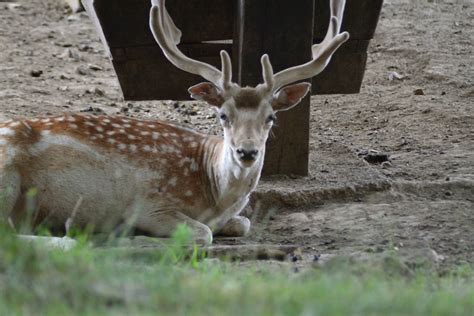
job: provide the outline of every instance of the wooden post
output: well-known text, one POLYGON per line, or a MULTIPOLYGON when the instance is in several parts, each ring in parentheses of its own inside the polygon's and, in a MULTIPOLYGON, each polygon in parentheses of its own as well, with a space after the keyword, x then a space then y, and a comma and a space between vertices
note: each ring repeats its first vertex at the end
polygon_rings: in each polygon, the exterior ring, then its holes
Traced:
MULTIPOLYGON (((313 40, 313 22, 314 0, 300 0, 297 5, 284 0, 239 0, 235 16, 238 32, 234 32, 234 44, 239 56, 237 79, 242 86, 254 86, 262 81, 260 58, 264 53, 268 53, 275 72, 289 67, 307 62, 311 59, 311 47, 313 40)), ((308 171, 309 145, 309 125, 310 99, 308 95, 298 106, 287 112, 282 112, 278 114, 277 126, 273 129, 274 135, 268 142, 263 173, 267 175, 274 174, 282 174, 307 175, 308 171)))

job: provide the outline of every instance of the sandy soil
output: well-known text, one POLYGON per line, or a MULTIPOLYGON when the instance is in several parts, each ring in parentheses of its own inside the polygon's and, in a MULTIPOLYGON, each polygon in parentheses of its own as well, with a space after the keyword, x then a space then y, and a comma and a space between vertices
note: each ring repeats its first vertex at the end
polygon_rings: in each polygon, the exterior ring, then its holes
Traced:
MULTIPOLYGON (((474 261, 474 59, 473 46, 474 2, 470 0, 386 0, 377 32, 371 44, 368 65, 361 93, 356 95, 318 96, 312 98, 311 160, 310 175, 304 178, 290 177, 275 177, 263 180, 254 196, 249 216, 254 219, 254 227, 249 238, 216 240, 220 244, 247 244, 259 242, 300 245, 302 250, 301 262, 309 262, 317 255, 344 254, 355 257, 396 251, 412 265, 424 260, 439 265, 474 261), (369 149, 389 154, 390 163, 369 164, 362 158, 369 149)), ((0 1, 0 119, 22 116, 48 115, 63 112, 91 111, 172 120, 214 133, 219 131, 213 110, 195 102, 178 103, 171 101, 149 102, 124 102, 111 65, 86 13, 73 14, 58 0, 31 0, 15 3, 0 1)))

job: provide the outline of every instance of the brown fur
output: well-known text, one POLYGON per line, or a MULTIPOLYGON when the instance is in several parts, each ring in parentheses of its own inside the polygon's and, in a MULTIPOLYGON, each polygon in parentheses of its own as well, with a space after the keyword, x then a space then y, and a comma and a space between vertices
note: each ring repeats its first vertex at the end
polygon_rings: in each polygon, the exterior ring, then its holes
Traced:
POLYGON ((236 108, 240 109, 245 108, 250 109, 254 109, 258 108, 260 104, 262 99, 261 97, 254 88, 242 88, 236 96, 234 97, 236 108))

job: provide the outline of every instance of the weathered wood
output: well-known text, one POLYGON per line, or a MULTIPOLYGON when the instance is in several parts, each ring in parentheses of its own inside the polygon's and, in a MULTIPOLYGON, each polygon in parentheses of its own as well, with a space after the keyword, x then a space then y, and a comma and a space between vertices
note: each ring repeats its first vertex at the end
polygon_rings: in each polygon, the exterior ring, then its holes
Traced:
MULTIPOLYGON (((118 79, 125 99, 130 100, 156 100, 158 95, 161 99, 184 100, 189 100, 189 94, 187 88, 198 83, 204 81, 201 77, 187 73, 174 67, 165 57, 158 46, 157 44, 152 47, 147 46, 141 47, 112 48, 111 52, 114 57, 112 61, 118 75, 118 79), (132 77, 128 74, 138 74, 132 77)), ((184 53, 191 57, 213 65, 220 68, 219 51, 223 49, 232 54, 232 44, 184 44, 179 46, 184 53)))
MULTIPOLYGON (((384 0, 347 0, 343 19, 342 30, 349 32, 352 40, 367 40, 372 38, 375 31, 381 9, 384 0)), ((327 31, 329 19, 329 0, 315 0, 315 4, 314 13, 315 17, 314 24, 314 39, 320 39, 324 37, 327 31)))
MULTIPOLYGON (((268 0, 262 1, 240 0, 239 11, 240 31, 237 37, 240 55, 238 78, 241 85, 255 85, 261 82, 262 78, 260 60, 261 54, 268 53, 275 71, 307 62, 311 57, 311 46, 313 38, 313 0, 299 0, 298 5, 290 6, 283 0, 268 0)), ((309 95, 295 108, 290 111, 278 113, 278 124, 274 129, 274 136, 267 142, 267 151, 263 174, 287 174, 306 175, 308 171, 309 135, 309 95)))
MULTIPOLYGON (((109 47, 113 48, 119 47, 143 46, 156 44, 149 28, 149 15, 151 4, 150 0, 116 0, 112 1, 104 0, 83 0, 86 7, 93 8, 103 31, 109 47)), ((166 2, 167 8, 177 26, 183 32, 181 43, 198 43, 202 41, 229 39, 233 37, 233 1, 225 0, 208 0, 202 1, 174 0, 166 2)))

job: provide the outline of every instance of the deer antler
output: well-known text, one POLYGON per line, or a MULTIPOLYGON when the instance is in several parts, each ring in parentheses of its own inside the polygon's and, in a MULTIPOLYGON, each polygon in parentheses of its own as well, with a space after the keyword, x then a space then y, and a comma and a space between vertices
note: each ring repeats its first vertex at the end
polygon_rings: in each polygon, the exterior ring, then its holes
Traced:
POLYGON ((176 26, 169 15, 165 7, 165 0, 151 0, 152 6, 150 13, 150 27, 155 39, 161 48, 168 60, 178 68, 187 72, 198 75, 209 81, 224 91, 228 90, 232 85, 231 61, 227 52, 223 50, 220 52, 222 64, 222 72, 211 65, 190 58, 186 56, 179 50, 177 46, 180 42, 181 36, 181 32, 176 26))
POLYGON ((345 0, 330 0, 330 8, 331 16, 327 34, 324 39, 320 44, 316 44, 312 46, 312 60, 304 64, 289 68, 281 71, 273 75, 273 70, 268 55, 263 55, 261 61, 262 64, 264 83, 259 86, 267 93, 272 94, 279 89, 284 86, 294 82, 315 76, 324 70, 329 63, 334 52, 345 42, 349 39, 349 32, 340 33, 340 31, 345 4, 345 0))

